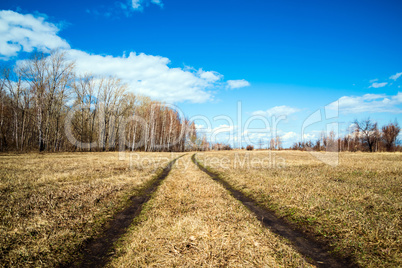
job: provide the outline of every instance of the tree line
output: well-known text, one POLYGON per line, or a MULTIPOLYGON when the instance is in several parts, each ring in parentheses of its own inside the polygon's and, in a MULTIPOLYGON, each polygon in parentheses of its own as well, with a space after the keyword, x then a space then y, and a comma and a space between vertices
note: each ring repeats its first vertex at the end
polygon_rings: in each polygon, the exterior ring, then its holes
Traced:
POLYGON ((109 151, 118 150, 161 151, 182 151, 190 149, 195 145, 191 141, 197 140, 194 122, 189 121, 173 107, 161 102, 129 92, 126 84, 114 77, 100 77, 89 74, 80 75, 76 73, 74 62, 68 61, 65 54, 59 51, 55 51, 50 54, 36 53, 31 55, 30 58, 2 68, 0 76, 0 151, 32 151, 37 150, 41 152, 80 151, 109 151))
POLYGON ((379 128, 378 124, 369 118, 362 120, 355 120, 352 125, 348 134, 342 137, 337 138, 335 132, 331 131, 327 136, 325 132, 321 132, 321 137, 315 141, 306 141, 294 143, 291 149, 297 150, 334 151, 347 151, 354 152, 358 151, 377 152, 387 151, 388 152, 402 151, 402 147, 398 143, 398 136, 401 129, 397 121, 390 123, 379 128))

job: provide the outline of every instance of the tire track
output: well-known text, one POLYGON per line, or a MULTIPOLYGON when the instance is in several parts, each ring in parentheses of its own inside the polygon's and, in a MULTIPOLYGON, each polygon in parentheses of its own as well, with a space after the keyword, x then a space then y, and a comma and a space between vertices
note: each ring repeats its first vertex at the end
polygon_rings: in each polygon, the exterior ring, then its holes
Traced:
POLYGON ((221 184, 234 197, 247 207, 250 211, 254 213, 258 219, 262 222, 264 226, 268 228, 273 232, 285 238, 291 242, 297 251, 306 257, 313 264, 319 267, 332 267, 336 268, 351 267, 359 267, 349 259, 339 259, 332 256, 328 251, 329 247, 305 235, 305 234, 298 230, 293 229, 291 225, 283 220, 275 216, 274 212, 261 208, 256 201, 251 198, 246 196, 241 192, 235 189, 217 173, 211 171, 206 168, 195 159, 195 154, 192 155, 192 160, 199 168, 213 179, 221 184))
POLYGON ((115 242, 126 232, 128 227, 132 224, 134 219, 141 213, 143 207, 149 200, 158 187, 166 177, 167 177, 176 161, 183 156, 183 155, 171 161, 162 171, 159 175, 141 189, 139 194, 130 197, 130 202, 129 206, 114 215, 113 219, 106 224, 106 227, 101 235, 95 238, 88 240, 77 254, 81 255, 75 260, 69 263, 61 265, 60 267, 101 267, 105 266, 113 255, 112 249, 115 242))

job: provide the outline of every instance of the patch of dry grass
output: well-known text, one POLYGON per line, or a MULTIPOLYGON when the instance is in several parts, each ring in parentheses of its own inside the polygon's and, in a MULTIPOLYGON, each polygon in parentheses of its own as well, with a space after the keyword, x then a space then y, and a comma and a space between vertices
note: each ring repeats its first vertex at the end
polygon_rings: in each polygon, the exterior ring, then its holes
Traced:
POLYGON ((233 151, 231 152, 210 152, 196 155, 199 161, 222 174, 224 178, 235 188, 250 196, 262 205, 274 210, 280 215, 327 241, 335 248, 335 252, 344 256, 351 255, 357 263, 365 267, 395 267, 402 266, 402 164, 402 153, 341 153, 339 166, 331 167, 316 160, 306 152, 285 151, 277 152, 260 151, 248 153, 249 160, 245 159, 247 153, 243 151, 233 151), (261 159, 266 159, 262 165, 261 159))
POLYGON ((69 259, 84 240, 94 235, 108 218, 125 205, 127 198, 153 177, 156 172, 173 156, 167 153, 143 153, 135 154, 130 168, 129 153, 124 161, 118 161, 118 153, 105 153, 74 153, 6 155, 0 155, 0 204, 1 208, 0 221, 0 266, 54 266, 69 259))
POLYGON ((296 252, 268 230, 239 202, 235 199, 218 183, 214 181, 192 163, 190 154, 177 161, 170 174, 158 189, 141 214, 136 225, 132 227, 122 240, 117 250, 117 258, 113 259, 109 266, 116 267, 142 267, 146 266, 159 267, 174 267, 178 266, 191 267, 205 266, 210 267, 252 267, 294 267, 311 266, 296 252))

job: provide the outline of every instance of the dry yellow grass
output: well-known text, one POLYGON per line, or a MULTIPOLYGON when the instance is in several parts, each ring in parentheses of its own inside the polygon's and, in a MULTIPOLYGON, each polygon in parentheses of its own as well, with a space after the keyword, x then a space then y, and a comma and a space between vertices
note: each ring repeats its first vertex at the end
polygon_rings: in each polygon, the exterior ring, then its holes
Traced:
POLYGON ((137 225, 133 226, 120 242, 117 251, 117 257, 109 265, 113 267, 174 267, 178 266, 191 267, 205 266, 210 267, 306 267, 311 266, 296 252, 268 230, 239 202, 232 197, 220 184, 214 181, 193 164, 189 154, 177 161, 170 174, 158 189, 137 220, 137 225))
POLYGON ((0 205, 1 209, 0 220, 0 266, 38 266, 49 267, 68 260, 82 242, 96 233, 104 222, 114 214, 117 210, 125 205, 127 198, 153 177, 159 168, 167 164, 168 159, 176 156, 166 153, 143 153, 135 154, 130 168, 129 153, 124 161, 118 161, 118 153, 109 153, 68 153, 46 154, 0 155, 0 205))
POLYGON ((357 263, 365 267, 402 267, 402 163, 402 153, 341 153, 339 166, 331 167, 316 160, 306 152, 284 151, 280 152, 256 151, 248 153, 249 160, 244 161, 247 151, 233 151, 231 152, 218 152, 198 153, 197 160, 222 174, 224 179, 237 189, 257 200, 260 204, 276 211, 278 215, 282 216, 324 239, 330 242, 338 254, 352 256, 357 263), (264 164, 260 163, 265 158, 264 164))

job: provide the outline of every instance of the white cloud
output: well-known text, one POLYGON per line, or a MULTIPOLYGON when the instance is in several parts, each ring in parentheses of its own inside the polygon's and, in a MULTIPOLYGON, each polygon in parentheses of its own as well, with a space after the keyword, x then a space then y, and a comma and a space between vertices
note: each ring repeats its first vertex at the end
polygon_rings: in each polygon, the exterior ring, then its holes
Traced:
POLYGON ((132 0, 132 8, 135 9, 139 9, 141 6, 140 2, 142 1, 140 0, 132 0))
POLYGON ((265 111, 260 110, 258 111, 253 112, 252 115, 261 115, 267 117, 275 116, 277 117, 283 115, 287 116, 289 115, 297 112, 301 110, 298 109, 283 105, 284 106, 277 106, 269 109, 265 111))
POLYGON ((112 4, 106 6, 104 5, 99 6, 91 10, 87 9, 86 12, 97 16, 104 16, 108 18, 112 17, 115 18, 119 18, 121 14, 129 17, 135 12, 142 12, 145 7, 152 5, 157 5, 163 8, 163 2, 160 0, 120 0, 122 1, 117 1, 112 4))
MULTIPOLYGON (((368 94, 361 96, 344 96, 339 99, 339 111, 345 114, 360 113, 364 112, 379 113, 387 112, 392 113, 402 113, 402 109, 397 106, 402 105, 402 92, 398 92, 395 96, 388 96, 384 94, 368 94)), ((336 105, 332 105, 328 108, 337 109, 336 105)))
POLYGON ((228 133, 230 132, 235 133, 233 132, 237 130, 237 126, 224 124, 222 124, 217 127, 213 128, 212 132, 224 132, 228 133))
POLYGON ((163 4, 161 0, 132 0, 131 5, 134 10, 142 10, 144 6, 145 5, 149 5, 150 3, 158 5, 162 7, 163 7, 163 4))
POLYGON ((110 56, 92 55, 82 51, 72 49, 67 52, 70 59, 76 61, 76 69, 78 73, 90 72, 95 75, 106 76, 115 76, 127 83, 131 91, 171 103, 176 102, 190 101, 196 103, 204 102, 212 99, 212 94, 208 91, 215 86, 215 82, 219 80, 221 75, 215 72, 210 72, 200 71, 196 72, 186 71, 180 68, 169 68, 170 59, 164 57, 148 55, 142 53, 138 54, 134 52, 130 53, 129 56, 116 57, 110 56))
POLYGON ((206 126, 202 124, 196 124, 195 122, 195 129, 196 127, 197 131, 202 130, 202 131, 206 131, 209 129, 207 128, 206 127, 206 126))
POLYGON ((53 49, 60 48, 68 49, 70 47, 68 43, 57 35, 59 29, 53 24, 46 22, 44 17, 36 17, 30 14, 23 15, 13 11, 8 10, 0 11, 0 58, 5 59, 15 56, 21 51, 28 52, 32 52, 36 47, 39 51, 48 52, 53 49))
POLYGON ((228 80, 227 83, 229 89, 233 89, 245 87, 250 86, 250 83, 247 81, 243 79, 239 80, 228 80))
POLYGON ((362 99, 362 100, 366 101, 370 101, 384 98, 387 96, 384 94, 366 94, 361 97, 362 99))
POLYGON ((316 135, 311 133, 307 133, 303 135, 303 140, 306 141, 312 141, 316 139, 317 139, 316 135))
POLYGON ((200 68, 197 72, 198 76, 203 79, 204 79, 209 82, 216 82, 222 79, 223 77, 224 76, 214 71, 204 71, 201 69, 200 68))
POLYGON ((375 82, 373 83, 371 83, 373 84, 368 87, 371 88, 380 88, 385 86, 389 83, 387 82, 383 82, 379 83, 375 82))
POLYGON ((401 76, 402 76, 402 72, 398 73, 395 73, 397 74, 390 76, 390 80, 391 79, 395 81, 401 76))
POLYGON ((281 136, 283 137, 281 137, 284 142, 293 141, 299 136, 294 132, 290 131, 291 132, 288 132, 283 135, 281 136))
POLYGON ((377 82, 379 79, 373 79, 368 82, 372 83, 377 82))
MULTIPOLYGON (((11 11, 0 11, 0 59, 7 59, 11 56, 15 56, 22 51, 29 52, 35 49, 46 52, 59 48, 65 51, 69 59, 76 61, 76 73, 90 73, 101 76, 114 76, 121 79, 128 85, 130 91, 141 94, 170 103, 187 101, 197 103, 208 101, 213 99, 211 91, 222 86, 223 75, 213 71, 197 70, 191 67, 175 68, 169 66, 170 59, 160 56, 155 56, 132 52, 127 56, 116 57, 105 55, 97 55, 70 48, 69 44, 57 35, 59 29, 53 24, 45 21, 45 16, 37 17, 30 15, 24 15, 11 11)), ((154 4, 162 4, 161 1, 153 0, 154 4)))

